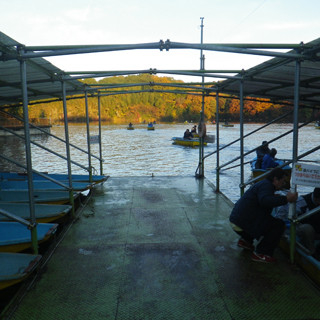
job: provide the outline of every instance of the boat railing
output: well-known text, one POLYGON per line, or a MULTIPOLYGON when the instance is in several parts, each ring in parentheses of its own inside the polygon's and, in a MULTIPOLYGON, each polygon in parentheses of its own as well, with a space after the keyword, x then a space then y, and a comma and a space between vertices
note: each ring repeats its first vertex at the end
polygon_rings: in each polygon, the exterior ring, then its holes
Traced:
MULTIPOLYGON (((242 164, 239 164, 226 168, 229 165, 241 159, 256 151, 260 146, 257 146, 257 147, 250 150, 246 152, 242 155, 238 156, 231 160, 223 164, 216 167, 217 175, 221 172, 221 169, 228 170, 242 165, 242 164)), ((244 135, 243 138, 249 137, 249 136, 270 125, 276 122, 289 115, 292 112, 289 112, 260 127, 244 135)), ((206 155, 202 158, 202 161, 209 157, 238 142, 242 139, 238 138, 214 151, 206 155)), ((294 130, 292 129, 268 141, 268 143, 271 143, 280 139, 287 135, 291 134, 294 130)), ((251 180, 244 184, 239 184, 240 188, 245 187, 245 186, 254 182, 258 179, 255 178, 251 180)), ((299 129, 307 125, 313 121, 311 120, 310 120, 298 126, 299 129)), ((243 165, 251 163, 250 162, 252 161, 246 161, 248 162, 244 162, 243 165)), ((283 167, 288 164, 287 163, 283 165, 280 166, 283 167)), ((198 171, 199 165, 197 166, 196 172, 198 171)), ((259 176, 260 178, 263 176, 259 176)))
MULTIPOLYGON (((30 144, 31 143, 36 146, 63 159, 66 160, 68 159, 64 156, 42 145, 34 141, 30 140, 30 144)), ((10 129, 0 126, 0 128, 20 138, 21 139, 25 140, 24 136, 21 135, 17 133, 10 129)), ((89 171, 88 167, 84 166, 73 160, 70 161, 70 162, 87 171, 89 171)))
POLYGON ((10 219, 20 223, 26 226, 30 229, 35 227, 36 225, 36 223, 33 223, 20 217, 13 214, 7 211, 0 208, 0 214, 5 216, 10 219))
MULTIPOLYGON (((71 186, 68 186, 60 181, 53 178, 43 173, 33 169, 32 172, 37 174, 43 177, 48 180, 57 184, 70 191, 73 189, 69 187, 71 186)), ((16 161, 5 156, 0 154, 0 158, 1 158, 9 162, 13 163, 18 166, 26 170, 27 169, 26 166, 25 166, 17 161, 16 161)))
MULTIPOLYGON (((268 141, 268 145, 269 144, 282 138, 287 135, 292 133, 293 131, 293 129, 290 130, 280 135, 275 138, 268 141)), ((219 171, 220 170, 230 164, 242 158, 239 156, 235 158, 218 167, 219 171)), ((256 151, 260 146, 257 147, 243 154, 243 158, 244 157, 256 151)), ((308 121, 298 126, 299 129, 307 125, 313 121, 308 121)), ((225 169, 226 170, 229 168, 225 169)))
MULTIPOLYGON (((32 123, 29 123, 29 126, 33 128, 35 128, 49 136, 50 136, 58 140, 63 143, 65 143, 67 142, 63 139, 59 137, 58 137, 50 132, 48 132, 40 127, 39 127, 32 123)), ((14 117, 17 121, 21 121, 23 124, 23 119, 20 117, 7 112, 3 110, 0 110, 0 112, 1 112, 7 115, 14 117)), ((88 155, 89 154, 87 150, 85 150, 69 142, 69 145, 79 151, 88 155)), ((6 131, 16 135, 24 139, 24 137, 15 133, 11 130, 0 125, 0 128, 6 131)), ((100 161, 104 161, 101 158, 93 154, 90 155, 100 161)), ((81 167, 87 171, 89 171, 89 169, 85 167, 81 167)), ((44 148, 43 146, 39 146, 39 147, 44 148)), ((79 164, 76 164, 75 162, 75 164, 79 166, 79 164)))
POLYGON ((320 212, 320 206, 317 207, 307 212, 306 213, 299 216, 294 219, 293 222, 296 223, 300 222, 309 217, 312 216, 317 213, 320 212))
MULTIPOLYGON (((241 188, 251 184, 255 182, 268 175, 271 170, 269 170, 255 178, 249 180, 239 185, 241 188)), ((297 155, 297 160, 301 160, 302 159, 308 155, 320 149, 320 145, 319 145, 302 154, 298 156, 297 155)), ((287 159, 285 162, 277 167, 282 168, 289 165, 293 163, 293 160, 291 160, 287 159)))
MULTIPOLYGON (((255 133, 276 122, 286 117, 291 114, 292 114, 292 111, 290 111, 281 116, 258 128, 244 135, 243 138, 245 138, 255 133)), ((208 154, 203 157, 203 160, 209 157, 226 148, 241 140, 241 138, 239 138, 219 148, 219 150, 216 150, 208 154)), ((258 149, 259 145, 258 147, 252 150, 251 152, 252 152, 258 149)))

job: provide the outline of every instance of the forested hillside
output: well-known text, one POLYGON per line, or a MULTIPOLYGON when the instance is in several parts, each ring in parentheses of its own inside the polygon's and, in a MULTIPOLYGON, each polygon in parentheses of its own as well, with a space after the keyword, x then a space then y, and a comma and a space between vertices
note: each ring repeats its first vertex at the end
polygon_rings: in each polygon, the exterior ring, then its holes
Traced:
MULTIPOLYGON (((120 94, 112 94, 116 91, 121 91, 128 90, 133 91, 148 90, 152 88, 156 90, 161 88, 153 84, 153 87, 140 85, 132 87, 110 89, 110 95, 101 97, 101 117, 103 121, 116 124, 128 122, 137 123, 152 121, 163 122, 171 122, 198 121, 202 103, 202 99, 201 95, 182 94, 178 93, 152 92, 144 92, 120 94)), ((247 101, 244 108, 246 122, 267 122, 290 110, 291 107, 272 104, 267 102, 247 101)), ((102 79, 98 81, 92 79, 84 81, 85 83, 106 84, 126 84, 159 83, 163 84, 178 83, 184 83, 169 77, 161 77, 145 74, 140 75, 126 76, 120 76, 102 79)), ((63 111, 62 102, 55 102, 46 104, 38 104, 34 106, 30 106, 29 114, 30 118, 47 118, 51 120, 51 123, 58 123, 63 121, 63 111)), ((219 99, 220 117, 220 121, 239 121, 239 100, 226 96, 219 99)), ((72 122, 81 122, 85 121, 85 99, 73 99, 67 101, 68 113, 68 119, 72 122)), ((207 121, 214 121, 216 112, 216 98, 212 96, 205 96, 205 116, 207 121)), ((98 119, 98 107, 97 98, 89 98, 88 103, 90 119, 94 121, 98 119)), ((313 111, 305 110, 301 116, 303 118, 310 118, 313 111)), ((175 88, 169 87, 161 87, 162 89, 171 90, 175 90, 175 88)), ((290 118, 285 121, 291 121, 290 118)))

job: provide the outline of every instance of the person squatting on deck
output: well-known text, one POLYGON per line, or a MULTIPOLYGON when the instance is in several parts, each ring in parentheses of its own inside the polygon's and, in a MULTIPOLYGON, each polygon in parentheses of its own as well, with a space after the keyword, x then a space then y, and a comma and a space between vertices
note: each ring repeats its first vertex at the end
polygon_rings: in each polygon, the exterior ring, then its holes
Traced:
MULTIPOLYGON (((296 226, 296 230, 299 242, 308 250, 310 255, 311 255, 318 260, 320 260, 320 245, 316 245, 316 240, 320 240, 320 211, 304 219, 296 226)), ((314 188, 313 192, 298 197, 296 204, 296 212, 297 216, 304 214, 313 209, 320 206, 320 188, 314 188)), ((273 216, 286 222, 288 222, 289 208, 289 204, 278 207, 276 207, 273 212, 273 216)))
POLYGON ((236 203, 231 213, 229 220, 234 231, 241 236, 238 242, 238 246, 247 249, 252 250, 252 260, 262 262, 275 262, 276 260, 273 256, 274 250, 278 245, 285 228, 285 224, 282 220, 275 218, 271 215, 273 208, 286 204, 289 202, 295 202, 298 196, 297 193, 288 192, 286 196, 275 195, 275 191, 281 189, 285 181, 285 172, 280 168, 274 168, 265 179, 258 182, 250 187, 236 203), (259 241, 254 248, 254 239, 259 241))

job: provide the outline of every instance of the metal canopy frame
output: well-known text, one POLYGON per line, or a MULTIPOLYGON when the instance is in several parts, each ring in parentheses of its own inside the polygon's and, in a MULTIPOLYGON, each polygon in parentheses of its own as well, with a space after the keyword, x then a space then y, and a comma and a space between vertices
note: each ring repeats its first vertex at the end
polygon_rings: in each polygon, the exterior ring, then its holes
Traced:
MULTIPOLYGON (((239 97, 239 79, 242 84, 244 97, 255 97, 269 99, 275 103, 294 103, 294 92, 295 70, 296 61, 300 62, 301 66, 300 83, 300 105, 319 106, 320 102, 320 38, 306 44, 193 44, 165 41, 141 44, 93 45, 63 46, 25 46, 0 32, 0 107, 20 104, 22 103, 20 70, 20 61, 26 61, 26 67, 28 100, 30 104, 46 100, 51 101, 63 99, 62 88, 62 82, 64 82, 67 96, 83 95, 90 86, 77 80, 88 78, 147 73, 154 74, 175 74, 210 78, 227 79, 205 88, 206 82, 199 88, 207 93, 215 91, 239 97), (275 57, 248 70, 160 70, 155 69, 118 71, 90 71, 64 72, 42 57, 126 50, 134 49, 156 49, 160 50, 185 49, 204 50, 275 57), (288 49, 292 49, 287 52, 279 52, 288 49)), ((99 87, 92 90, 98 92, 99 87)))
MULTIPOLYGON (((240 100, 240 127, 241 185, 244 181, 243 162, 243 102, 245 96, 269 99, 275 103, 291 103, 294 107, 293 152, 292 161, 296 162, 298 158, 297 150, 298 136, 298 110, 300 106, 306 106, 319 107, 320 99, 320 38, 306 44, 287 45, 225 44, 203 44, 202 39, 200 44, 192 44, 163 41, 157 43, 125 45, 71 46, 27 47, 19 43, 0 32, 0 108, 19 104, 23 106, 26 151, 31 223, 35 225, 35 219, 33 193, 31 153, 28 120, 28 105, 32 102, 56 99, 63 101, 69 182, 70 189, 72 189, 68 127, 66 112, 66 96, 85 95, 87 128, 88 159, 91 177, 92 173, 91 162, 89 121, 88 110, 88 92, 98 93, 99 114, 100 116, 100 99, 102 91, 106 92, 107 87, 96 87, 81 83, 78 79, 103 77, 139 73, 148 73, 153 74, 162 73, 201 76, 202 81, 199 87, 204 101, 204 95, 216 90, 217 106, 220 93, 238 96, 240 100), (167 50, 174 49, 191 49, 200 50, 201 58, 203 50, 266 56, 273 58, 248 70, 237 72, 225 70, 205 70, 202 62, 199 70, 160 70, 154 69, 135 71, 120 71, 80 72, 68 73, 64 72, 47 61, 42 57, 99 52, 126 50, 151 49, 167 50), (227 79, 215 83, 208 88, 204 81, 205 77, 213 77, 227 79), (285 53, 277 50, 292 49, 285 53)), ((31 231, 34 252, 37 253, 37 236, 35 227, 31 231)), ((290 254, 291 261, 294 260, 295 241, 291 241, 290 254)), ((291 225, 291 238, 295 240, 295 224, 291 225)), ((295 209, 292 204, 290 210, 292 218, 296 218, 295 209)), ((203 162, 204 158, 202 153, 199 160, 199 164, 203 162)), ((219 130, 217 124, 217 141, 219 136, 219 130)), ((219 156, 217 151, 217 164, 219 164, 219 156)), ((296 190, 296 186, 292 186, 292 190, 296 190)), ((217 109, 217 119, 219 119, 219 114, 217 109)), ((217 182, 219 173, 217 168, 217 182)), ((189 94, 194 94, 188 89, 189 94)))

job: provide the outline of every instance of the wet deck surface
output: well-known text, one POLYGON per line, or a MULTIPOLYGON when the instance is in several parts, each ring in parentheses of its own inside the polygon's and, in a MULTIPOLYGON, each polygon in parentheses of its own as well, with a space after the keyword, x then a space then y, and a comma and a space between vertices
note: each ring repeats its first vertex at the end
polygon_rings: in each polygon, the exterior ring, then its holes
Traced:
POLYGON ((103 186, 98 188, 80 218, 72 227, 48 263, 45 271, 25 297, 11 319, 57 319, 61 320, 80 319, 152 319, 195 319, 199 320, 208 319, 320 319, 320 294, 296 267, 292 266, 279 249, 275 254, 279 261, 273 265, 251 262, 249 253, 236 246, 237 236, 230 228, 227 218, 233 205, 220 195, 216 195, 208 182, 190 177, 132 177, 128 178, 110 178, 103 186))

